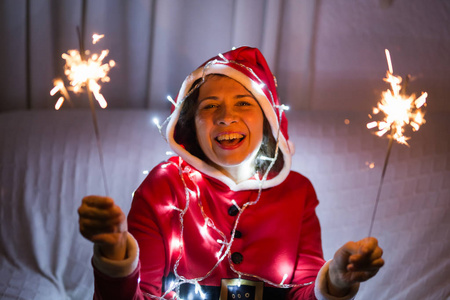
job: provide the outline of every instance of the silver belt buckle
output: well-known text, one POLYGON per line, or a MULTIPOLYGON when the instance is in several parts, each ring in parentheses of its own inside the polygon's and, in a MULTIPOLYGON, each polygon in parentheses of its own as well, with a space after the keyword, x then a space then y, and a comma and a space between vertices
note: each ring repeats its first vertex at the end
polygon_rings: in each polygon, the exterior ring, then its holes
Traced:
POLYGON ((221 279, 221 291, 219 300, 263 300, 263 293, 264 283, 259 281, 254 281, 243 279, 221 279))

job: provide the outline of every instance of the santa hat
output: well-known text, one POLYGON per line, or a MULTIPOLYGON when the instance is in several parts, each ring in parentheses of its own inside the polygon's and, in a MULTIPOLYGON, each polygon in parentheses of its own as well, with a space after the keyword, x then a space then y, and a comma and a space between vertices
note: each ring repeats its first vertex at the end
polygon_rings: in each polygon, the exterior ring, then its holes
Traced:
POLYGON ((264 181, 263 188, 267 188, 277 185, 283 181, 289 173, 291 165, 291 157, 294 152, 293 144, 289 142, 288 131, 288 124, 284 112, 287 107, 279 103, 278 95, 276 89, 276 81, 263 55, 258 49, 249 47, 241 47, 211 58, 189 75, 185 79, 178 94, 176 101, 176 105, 168 123, 166 131, 167 140, 172 149, 187 162, 199 170, 222 181, 226 184, 233 190, 256 189, 260 187, 258 182, 254 180, 245 181, 238 184, 234 183, 231 179, 222 174, 198 158, 192 155, 174 140, 174 131, 182 106, 190 91, 193 84, 197 79, 204 78, 210 74, 221 74, 229 77, 237 81, 253 94, 260 105, 271 127, 272 133, 278 144, 279 151, 283 153, 284 164, 282 169, 276 176, 264 181))

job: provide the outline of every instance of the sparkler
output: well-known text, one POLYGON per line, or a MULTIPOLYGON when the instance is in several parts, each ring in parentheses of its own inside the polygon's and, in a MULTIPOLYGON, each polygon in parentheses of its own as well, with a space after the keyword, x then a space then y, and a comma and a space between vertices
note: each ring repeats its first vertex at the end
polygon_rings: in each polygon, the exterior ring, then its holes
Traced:
MULTIPOLYGON (((80 50, 70 50, 66 53, 62 53, 62 57, 66 62, 64 68, 64 72, 69 82, 70 86, 66 88, 62 79, 54 79, 54 87, 49 94, 53 96, 59 92, 60 96, 54 108, 58 111, 66 99, 70 102, 69 90, 77 94, 87 91, 93 122, 99 156, 105 191, 108 196, 109 193, 104 165, 102 148, 100 140, 100 136, 93 97, 94 96, 101 108, 106 108, 107 104, 106 100, 100 92, 101 87, 99 82, 110 82, 108 75, 111 68, 115 66, 115 62, 111 60, 107 63, 103 63, 110 50, 103 50, 100 54, 94 53, 90 56, 90 52, 84 49, 83 39, 83 35, 77 27, 80 45, 80 50)), ((93 34, 93 44, 96 44, 104 35, 93 34)))
MULTIPOLYGON (((388 67, 388 71, 384 80, 390 84, 390 88, 382 93, 382 98, 378 104, 373 110, 374 115, 381 113, 385 114, 384 120, 378 121, 373 121, 367 124, 367 129, 379 128, 375 135, 382 136, 389 132, 389 141, 377 194, 375 205, 370 225, 369 236, 371 236, 374 221, 376 214, 383 182, 390 155, 391 150, 394 140, 401 144, 408 145, 407 140, 411 139, 403 134, 407 125, 412 127, 413 131, 419 130, 420 126, 425 123, 424 114, 421 110, 422 106, 426 106, 426 102, 427 92, 423 93, 420 97, 416 98, 414 94, 406 95, 406 84, 402 84, 402 77, 393 75, 393 69, 389 50, 385 50, 388 67)), ((403 83, 407 83, 406 79, 403 83)), ((369 115, 370 119, 373 116, 369 115)))

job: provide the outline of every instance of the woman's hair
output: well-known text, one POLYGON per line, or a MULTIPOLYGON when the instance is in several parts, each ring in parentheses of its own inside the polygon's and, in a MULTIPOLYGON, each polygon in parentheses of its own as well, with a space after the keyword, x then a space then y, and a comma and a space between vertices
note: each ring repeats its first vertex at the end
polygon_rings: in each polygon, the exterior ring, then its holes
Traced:
MULTIPOLYGON (((199 89, 201 84, 202 78, 198 78, 192 85, 188 95, 184 101, 175 129, 174 136, 175 141, 182 146, 191 154, 206 162, 207 158, 203 152, 198 142, 195 124, 195 118, 198 106, 199 89)), ((263 156, 271 158, 275 156, 276 142, 269 123, 263 112, 263 139, 255 161, 255 168, 257 172, 264 174, 270 165, 271 161, 257 158, 263 156)), ((277 160, 271 169, 271 172, 279 172, 282 168, 284 164, 283 154, 279 150, 277 160)), ((215 76, 222 77, 227 77, 226 75, 218 74, 211 74, 206 76, 205 81, 210 78, 215 76)), ((249 91, 252 95, 254 94, 249 91)))

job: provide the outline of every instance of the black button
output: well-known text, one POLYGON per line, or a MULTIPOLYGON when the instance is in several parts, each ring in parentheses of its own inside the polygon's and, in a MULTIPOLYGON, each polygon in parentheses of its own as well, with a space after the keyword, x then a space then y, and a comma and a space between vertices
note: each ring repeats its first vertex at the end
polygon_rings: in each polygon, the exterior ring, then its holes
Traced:
POLYGON ((236 230, 235 233, 234 237, 237 238, 241 238, 242 237, 242 233, 240 231, 236 230))
POLYGON ((232 205, 228 210, 228 214, 231 216, 236 216, 238 214, 239 210, 235 205, 232 205))
POLYGON ((232 252, 231 258, 233 263, 238 264, 242 263, 243 259, 243 255, 242 254, 238 252, 234 252, 233 254, 232 252))

